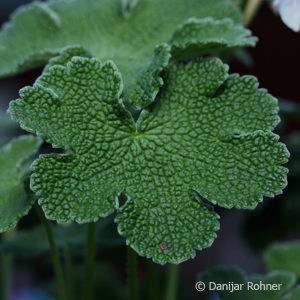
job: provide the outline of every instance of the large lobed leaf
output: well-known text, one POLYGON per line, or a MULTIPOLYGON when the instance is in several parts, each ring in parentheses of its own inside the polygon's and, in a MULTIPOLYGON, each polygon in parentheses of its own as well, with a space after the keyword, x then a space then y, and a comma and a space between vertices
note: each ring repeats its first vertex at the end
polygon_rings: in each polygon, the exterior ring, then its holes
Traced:
POLYGON ((24 182, 25 176, 29 171, 29 165, 27 164, 30 159, 37 151, 41 143, 41 139, 33 136, 22 136, 13 140, 8 144, 0 149, 0 232, 3 232, 15 227, 19 219, 28 213, 29 210, 32 206, 35 200, 33 196, 27 194, 24 182))
POLYGON ((174 45, 171 52, 176 57, 186 57, 190 55, 198 55, 207 51, 245 46, 254 46, 256 39, 249 36, 251 32, 234 23, 240 23, 240 12, 236 5, 230 0, 166 0, 162 1, 158 0, 123 1, 119 0, 75 0, 69 1, 56 0, 43 3, 34 3, 20 9, 12 16, 12 20, 4 26, 0 34, 0 76, 13 74, 46 63, 48 59, 56 54, 66 46, 79 45, 83 47, 94 56, 104 60, 111 59, 115 62, 122 74, 125 86, 125 96, 127 101, 133 101, 134 105, 140 107, 152 102, 162 84, 159 74, 170 58, 170 51, 168 47, 174 45), (153 58, 153 53, 156 46, 169 40, 169 45, 159 46, 153 58), (193 16, 193 18, 183 25, 178 27, 182 23, 193 16), (229 18, 221 21, 215 21, 207 16, 217 20, 229 18))
POLYGON ((119 98, 122 91, 122 78, 112 61, 102 63, 96 58, 73 57, 67 63, 68 59, 56 58, 58 65, 53 62, 33 86, 21 90, 21 99, 10 103, 10 114, 25 129, 41 136, 54 146, 66 149, 70 153, 43 155, 32 166, 31 188, 41 196, 40 202, 48 218, 63 222, 73 219, 79 222, 89 222, 110 214, 119 207, 118 196, 123 191, 129 198, 119 210, 117 218, 119 232, 127 238, 127 243, 140 254, 151 258, 158 263, 178 263, 195 255, 195 249, 202 249, 211 245, 215 237, 215 232, 219 227, 218 216, 211 207, 203 203, 194 191, 211 202, 227 208, 254 208, 264 195, 271 196, 281 193, 286 184, 286 169, 280 165, 287 161, 288 155, 286 148, 271 131, 279 121, 276 100, 263 89, 257 89, 258 83, 254 77, 249 76, 227 75, 228 67, 216 58, 199 58, 189 63, 172 62, 163 73, 164 85, 153 104, 143 110, 136 124, 119 98))

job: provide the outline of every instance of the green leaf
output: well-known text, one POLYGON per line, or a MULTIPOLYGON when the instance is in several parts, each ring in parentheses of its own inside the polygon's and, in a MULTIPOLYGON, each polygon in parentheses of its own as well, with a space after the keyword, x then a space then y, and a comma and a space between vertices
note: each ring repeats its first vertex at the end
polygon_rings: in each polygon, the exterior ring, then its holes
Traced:
POLYGON ((45 67, 43 71, 44 73, 48 71, 50 67, 57 65, 65 66, 74 56, 89 58, 92 58, 92 55, 86 50, 80 46, 65 46, 67 47, 63 48, 59 55, 54 57, 50 59, 48 63, 45 67))
POLYGON ((6 133, 5 132, 5 131, 14 130, 18 129, 18 124, 12 121, 9 115, 6 111, 4 111, 0 110, 0 125, 1 135, 6 133), (3 134, 2 132, 3 129, 3 134))
POLYGON ((16 122, 12 121, 9 115, 6 111, 0 109, 0 147, 4 146, 6 144, 15 136, 16 136, 16 131, 17 133, 19 129, 20 130, 18 125, 16 122))
POLYGON ((267 264, 269 270, 283 270, 290 271, 296 274, 299 280, 300 278, 300 264, 299 260, 300 254, 300 241, 296 241, 288 243, 278 243, 274 244, 270 247, 269 247, 265 253, 265 260, 267 264))
POLYGON ((233 0, 236 4, 242 8, 244 8, 244 7, 247 2, 247 0, 233 0))
POLYGON ((158 263, 178 263, 196 255, 194 249, 202 249, 211 245, 215 237, 215 232, 219 227, 218 216, 211 207, 204 204, 194 191, 196 190, 209 201, 224 207, 254 208, 264 195, 271 196, 281 193, 286 184, 286 169, 280 165, 287 161, 288 155, 286 148, 271 131, 278 122, 276 100, 263 89, 257 89, 258 82, 252 76, 227 75, 228 67, 216 58, 199 58, 189 63, 171 63, 163 74, 164 85, 153 104, 142 111, 136 124, 119 98, 122 91, 122 82, 120 74, 112 62, 100 63, 99 59, 74 57, 65 66, 57 65, 50 67, 37 81, 34 86, 22 89, 20 93, 22 98, 11 103, 10 110, 12 117, 20 123, 22 128, 40 135, 54 146, 66 149, 70 153, 43 155, 32 166, 31 188, 41 197, 39 201, 48 217, 63 223, 71 219, 80 222, 90 222, 110 214, 119 207, 118 196, 122 191, 129 197, 120 209, 116 220, 119 224, 118 231, 127 238, 127 243, 141 255, 153 258, 158 263))
MULTIPOLYGON (((38 226, 32 229, 30 229, 17 231, 12 237, 4 240, 0 243, 1 251, 14 255, 19 258, 23 257, 27 258, 36 256, 44 253, 49 250, 49 242, 43 226, 38 226)), ((72 248, 76 247, 76 249, 85 247, 87 226, 75 224, 57 225, 52 224, 52 230, 53 230, 57 247, 62 248, 68 247, 72 248)), ((98 221, 96 228, 96 239, 97 245, 102 246, 99 248, 121 246, 125 244, 123 238, 117 234, 116 226, 113 222, 113 218, 107 218, 98 221)))
MULTIPOLYGON (((94 278, 96 278, 97 282, 94 287, 94 299, 124 300, 128 300, 127 291, 126 287, 124 284, 116 266, 116 262, 113 264, 102 259, 100 262, 95 261, 94 270, 94 278)), ((84 279, 85 274, 82 263, 73 260, 72 265, 73 294, 73 298, 69 300, 82 300, 82 283, 84 282, 85 278, 84 279)), ((48 282, 44 283, 42 287, 44 291, 46 291, 52 296, 51 298, 56 299, 57 295, 57 283, 55 279, 50 277, 48 282)))
POLYGON ((15 227, 20 218, 27 214, 36 199, 33 196, 27 195, 25 186, 24 185, 24 176, 29 172, 29 167, 27 163, 36 152, 41 144, 41 139, 31 136, 22 136, 13 140, 7 145, 0 149, 0 228, 0 232, 6 231, 15 227))
POLYGON ((296 279, 295 274, 288 272, 273 272, 263 276, 261 275, 255 275, 247 276, 243 271, 238 268, 232 267, 216 267, 199 275, 198 279, 202 281, 206 284, 206 290, 213 290, 215 284, 210 284, 210 282, 218 284, 228 284, 220 290, 214 290, 220 296, 221 300, 272 300, 287 299, 282 295, 295 285, 296 279), (277 285, 277 289, 267 289, 261 288, 255 291, 255 284, 260 284, 262 287, 264 284, 277 285), (235 284, 236 290, 230 291, 232 287, 231 283, 235 284), (280 288, 277 284, 281 284, 280 288))
POLYGON ((170 46, 166 44, 161 44, 156 47, 152 61, 150 63, 134 82, 134 86, 124 95, 123 99, 129 103, 130 103, 136 108, 140 108, 152 102, 155 98, 160 89, 163 85, 163 80, 160 76, 160 74, 167 65, 171 57, 170 46))
MULTIPOLYGON (((43 226, 38 226, 32 229, 18 231, 13 237, 1 242, 2 251, 10 254, 16 257, 21 258, 25 258, 34 257, 41 254, 46 253, 49 249, 49 244, 45 230, 43 226)), ((53 226, 53 230, 57 247, 61 248, 68 246, 78 247, 84 240, 86 227, 77 225, 76 227, 74 226, 64 225, 66 226, 53 226)))
MULTIPOLYGON (((269 270, 289 271, 296 275, 298 281, 300 277, 300 265, 299 261, 300 251, 300 241, 294 241, 287 243, 276 243, 270 246, 266 251, 264 257, 266 263, 269 270)), ((285 295, 284 300, 298 300, 300 297, 300 286, 296 286, 295 288, 285 295)))
POLYGON ((44 3, 35 3, 22 7, 13 14, 11 22, 6 24, 2 30, 0 37, 1 52, 3 58, 0 65, 2 75, 8 75, 29 68, 31 64, 41 64, 41 57, 44 57, 43 64, 47 61, 48 57, 58 53, 63 47, 70 45, 80 45, 85 47, 95 55, 103 59, 114 59, 121 71, 128 74, 128 67, 136 71, 149 62, 156 45, 167 41, 178 24, 193 16, 200 18, 209 16, 219 19, 228 17, 239 23, 241 17, 238 8, 229 0, 212 0, 208 2, 204 0, 192 0, 188 4, 178 0, 160 1, 156 0, 150 1, 141 0, 137 5, 138 1, 121 0, 75 0, 71 2, 57 0, 44 3), (129 18, 124 18, 121 12, 121 8, 129 5, 131 9, 136 5, 129 18))
MULTIPOLYGON (((179 0, 140 0, 75 0, 68 2, 60 0, 55 0, 44 3, 35 3, 25 6, 17 11, 12 17, 11 22, 6 24, 0 34, 0 76, 10 75, 26 70, 35 66, 45 64, 49 58, 58 54, 64 47, 72 45, 79 45, 83 47, 94 56, 104 60, 110 59, 114 61, 122 74, 124 82, 124 97, 138 107, 144 106, 152 102, 162 83, 159 73, 169 60, 170 55, 160 45, 153 58, 153 52, 157 45, 169 41, 176 27, 191 17, 201 19, 209 16, 217 20, 228 18, 240 24, 241 15, 237 6, 230 0, 191 0, 187 2, 179 0), (132 95, 146 93, 141 96, 139 101, 132 95)), ((198 20, 190 25, 186 24, 178 29, 173 37, 174 47, 176 51, 184 52, 185 45, 189 48, 194 45, 194 52, 199 49, 198 55, 210 49, 253 45, 255 39, 246 37, 250 32, 234 26, 232 21, 226 20, 221 24, 210 19, 198 20), (182 31, 188 30, 191 40, 182 37, 182 31), (205 31, 213 36, 205 35, 201 23, 205 27, 205 31), (190 30, 192 24, 196 27, 190 30), (221 30, 219 34, 214 30, 221 30), (232 34, 226 31, 225 26, 232 34), (236 34, 236 38, 231 37, 236 34), (213 47, 208 46, 213 43, 213 47)))
POLYGON ((124 17, 128 17, 133 9, 137 4, 140 1, 138 0, 121 0, 122 8, 123 13, 124 17))
POLYGON ((287 294, 283 299, 286 300, 299 300, 300 298, 300 286, 297 286, 297 287, 287 294))
POLYGON ((200 19, 190 18, 177 28, 171 39, 170 43, 172 46, 172 54, 173 58, 180 59, 196 56, 202 53, 211 53, 215 51, 225 50, 231 48, 250 46, 255 46, 257 39, 256 37, 251 37, 251 32, 240 25, 235 25, 231 19, 226 19, 218 21, 208 18, 200 19))

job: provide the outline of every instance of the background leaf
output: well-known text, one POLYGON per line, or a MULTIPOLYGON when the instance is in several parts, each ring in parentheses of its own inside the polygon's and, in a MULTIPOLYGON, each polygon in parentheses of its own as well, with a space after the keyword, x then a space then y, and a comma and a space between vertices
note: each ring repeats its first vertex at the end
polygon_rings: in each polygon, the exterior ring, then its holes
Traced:
POLYGON ((300 279, 300 263, 299 259, 300 253, 300 241, 293 241, 295 242, 283 243, 276 243, 272 245, 266 250, 265 255, 265 260, 267 264, 269 270, 283 270, 290 271, 296 274, 298 279, 300 279))
MULTIPOLYGON (((6 239, 1 242, 1 250, 6 253, 16 256, 18 258, 27 258, 34 257, 49 251, 49 242, 43 226, 37 226, 32 229, 22 230, 17 231, 13 236, 6 239)), ((87 226, 82 224, 71 223, 73 224, 59 225, 52 224, 52 229, 54 234, 57 247, 62 248, 68 247, 72 249, 84 248, 86 241, 86 234, 87 226)), ((112 216, 107 218, 99 220, 96 227, 96 242, 100 249, 110 247, 116 247, 125 245, 124 239, 118 235, 112 216)))
POLYGON ((285 299, 284 294, 295 284, 296 280, 295 275, 289 272, 273 272, 263 276, 261 275, 255 275, 247 276, 243 271, 238 268, 232 267, 215 267, 199 275, 198 279, 206 283, 207 287, 209 286, 209 282, 212 282, 220 284, 226 284, 230 283, 243 284, 242 288, 239 290, 235 290, 232 292, 229 290, 224 289, 220 291, 216 291, 222 300, 268 300, 285 299), (265 284, 282 284, 279 290, 277 289, 269 290, 265 290, 262 288, 258 290, 254 290, 248 289, 248 282, 252 282, 254 284, 260 283, 265 284))
MULTIPOLYGON (((162 83, 159 74, 162 67, 167 61, 167 54, 162 54, 163 62, 157 63, 162 60, 153 55, 156 46, 169 40, 177 26, 191 17, 200 18, 212 17, 217 20, 230 17, 235 23, 240 23, 241 15, 238 7, 230 0, 193 0, 186 2, 180 0, 150 1, 143 0, 139 1, 103 0, 76 0, 68 2, 59 0, 43 3, 37 2, 19 9, 12 17, 11 21, 4 26, 0 34, 0 54, 2 58, 0 64, 0 76, 11 75, 46 63, 49 58, 59 53, 64 47, 72 45, 79 45, 85 48, 94 56, 104 60, 110 59, 114 61, 122 74, 125 88, 124 93, 127 100, 140 107, 152 102, 162 83), (131 94, 141 93, 141 91, 146 94, 138 101, 134 96, 131 100, 131 94), (124 8, 129 9, 131 13, 124 13, 124 8)), ((241 43, 241 45, 252 45, 254 41, 249 39, 248 43, 241 43)))
POLYGON ((15 227, 19 219, 28 213, 29 210, 32 206, 35 200, 35 196, 27 194, 26 188, 24 184, 25 176, 29 171, 29 165, 27 164, 31 157, 36 153, 42 142, 40 138, 31 136, 22 136, 13 140, 0 150, 0 228, 0 232, 3 232, 15 227))
POLYGON ((215 51, 226 50, 233 48, 253 46, 257 43, 257 38, 251 36, 251 32, 240 25, 235 25, 232 19, 216 20, 209 18, 198 19, 194 18, 190 18, 177 28, 170 41, 172 48, 172 59, 181 59, 196 56, 200 54, 211 53, 215 51))

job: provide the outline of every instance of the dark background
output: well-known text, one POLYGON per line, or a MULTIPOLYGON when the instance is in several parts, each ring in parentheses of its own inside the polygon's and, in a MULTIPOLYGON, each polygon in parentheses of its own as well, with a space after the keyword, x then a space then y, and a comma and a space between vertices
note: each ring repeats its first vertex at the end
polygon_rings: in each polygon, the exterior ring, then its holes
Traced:
MULTIPOLYGON (((271 243, 275 241, 285 241, 300 238, 299 214, 300 210, 300 192, 297 186, 299 175, 297 171, 289 175, 290 186, 285 190, 284 194, 273 199, 265 199, 255 211, 229 210, 217 209, 221 216, 220 222, 221 228, 218 232, 218 237, 211 248, 197 252, 196 258, 181 264, 179 286, 180 294, 185 296, 179 299, 205 299, 204 295, 196 292, 194 288, 197 273, 216 265, 238 265, 248 273, 262 273, 266 272, 262 256, 264 249, 271 243)), ((261 8, 250 26, 252 33, 260 39, 255 48, 247 50, 252 62, 246 65, 235 57, 229 63, 231 73, 248 74, 254 75, 259 78, 260 86, 265 88, 273 95, 279 99, 279 103, 282 110, 281 114, 282 122, 277 128, 277 133, 281 134, 281 140, 289 144, 291 140, 297 145, 291 148, 291 161, 299 162, 297 141, 300 136, 294 135, 300 132, 300 124, 299 119, 290 111, 298 108, 292 105, 300 105, 300 58, 300 33, 295 33, 282 23, 280 17, 275 15, 266 2, 261 8), (290 101, 281 101, 281 99, 290 101)), ((32 85, 43 69, 39 68, 10 78, 0 79, 0 111, 6 111, 9 101, 17 98, 19 89, 27 85, 32 85)), ((104 254, 104 258, 108 264, 112 264, 121 285, 125 286, 126 281, 125 251, 124 247, 115 252, 104 254)), ((2 1, 0 3, 0 24, 7 21, 11 12, 20 5, 32 1, 12 0, 2 1)), ((40 274, 46 270, 38 268, 29 275, 25 272, 29 267, 26 262, 22 262, 16 266, 16 274, 19 268, 39 284, 49 275, 40 274)), ((0 128, 0 143, 7 141, 11 136, 23 133, 10 123, 10 129, 0 128)), ((140 258, 140 280, 143 287, 147 285, 147 275, 145 259, 140 258)), ((25 277, 14 276, 14 285, 16 288, 25 277)), ((166 268, 158 266, 159 273, 165 274, 166 268)), ((217 295, 212 295, 210 299, 217 299, 217 295)), ((21 226, 26 226, 26 221, 22 221, 21 226)), ((29 264, 35 264, 35 260, 31 260, 29 264)), ((49 299, 40 297, 35 299, 49 299)))

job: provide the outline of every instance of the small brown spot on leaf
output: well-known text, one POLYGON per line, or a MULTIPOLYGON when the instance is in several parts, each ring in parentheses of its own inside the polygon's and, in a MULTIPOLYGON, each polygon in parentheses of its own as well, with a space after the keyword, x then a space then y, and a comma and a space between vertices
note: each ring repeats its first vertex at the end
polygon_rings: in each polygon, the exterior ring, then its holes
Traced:
POLYGON ((159 246, 161 250, 168 250, 170 248, 169 244, 165 241, 163 241, 159 243, 159 246))

